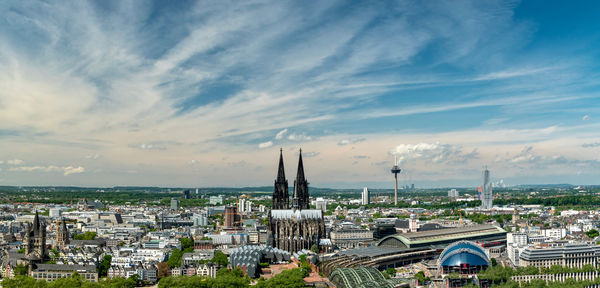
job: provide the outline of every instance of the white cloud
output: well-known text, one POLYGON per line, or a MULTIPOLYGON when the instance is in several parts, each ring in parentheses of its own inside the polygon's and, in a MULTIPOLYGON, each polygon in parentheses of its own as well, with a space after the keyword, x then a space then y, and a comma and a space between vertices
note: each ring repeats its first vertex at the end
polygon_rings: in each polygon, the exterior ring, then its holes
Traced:
POLYGON ((321 152, 302 152, 302 156, 308 158, 315 157, 321 154, 319 153, 321 152))
POLYGON ((476 149, 469 153, 463 153, 461 146, 448 144, 442 144, 438 142, 434 143, 420 143, 412 145, 413 144, 402 144, 395 147, 391 152, 391 154, 397 156, 398 163, 404 163, 410 161, 430 161, 434 163, 459 162, 465 162, 471 159, 474 159, 478 157, 478 153, 476 149))
POLYGON ((582 147, 587 148, 600 147, 600 142, 593 142, 591 143, 586 143, 582 144, 582 147))
POLYGON ((25 162, 22 160, 18 159, 15 159, 11 160, 7 160, 7 164, 10 165, 23 165, 25 162))
POLYGON ((304 133, 300 134, 293 133, 288 136, 288 140, 297 141, 311 141, 312 139, 312 137, 305 134, 304 133))
POLYGON ((275 137, 276 140, 281 140, 285 135, 288 131, 287 127, 286 129, 284 129, 277 133, 275 137))
POLYGON ((76 174, 85 172, 85 168, 80 166, 76 167, 70 166, 66 167, 63 167, 64 173, 65 176, 73 174, 76 174))
POLYGON ((142 143, 140 144, 132 144, 128 146, 128 147, 141 150, 166 150, 167 148, 165 145, 153 143, 142 143))
POLYGON ((342 146, 346 145, 353 144, 367 140, 364 138, 352 138, 350 139, 343 139, 338 142, 338 145, 342 146))
POLYGON ((43 172, 62 172, 64 176, 81 173, 85 172, 85 168, 80 166, 76 167, 72 166, 58 167, 60 166, 51 165, 49 166, 27 166, 13 167, 9 168, 9 171, 22 172, 34 172, 38 171, 43 172))
POLYGON ((584 121, 590 120, 590 116, 588 115, 584 115, 582 118, 583 122, 584 121))
POLYGON ((100 158, 103 156, 97 153, 94 154, 90 155, 86 155, 85 158, 87 159, 91 159, 95 160, 100 158))
POLYGON ((267 148, 273 146, 273 142, 272 141, 269 141, 261 143, 258 145, 258 148, 263 149, 263 148, 267 148))

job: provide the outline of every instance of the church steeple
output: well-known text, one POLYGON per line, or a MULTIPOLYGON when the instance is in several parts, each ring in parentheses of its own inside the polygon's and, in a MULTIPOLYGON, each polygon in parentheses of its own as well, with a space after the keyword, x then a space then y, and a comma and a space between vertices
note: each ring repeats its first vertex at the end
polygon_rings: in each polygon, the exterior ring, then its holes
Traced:
POLYGON ((280 148, 280 155, 278 171, 277 177, 274 184, 273 203, 273 209, 289 209, 289 201, 288 182, 285 176, 284 166, 282 152, 282 148, 280 148))
POLYGON ((303 164, 302 157, 302 151, 300 148, 299 154, 299 158, 297 174, 296 179, 294 182, 294 189, 293 208, 300 209, 310 209, 308 190, 308 183, 305 177, 303 164))

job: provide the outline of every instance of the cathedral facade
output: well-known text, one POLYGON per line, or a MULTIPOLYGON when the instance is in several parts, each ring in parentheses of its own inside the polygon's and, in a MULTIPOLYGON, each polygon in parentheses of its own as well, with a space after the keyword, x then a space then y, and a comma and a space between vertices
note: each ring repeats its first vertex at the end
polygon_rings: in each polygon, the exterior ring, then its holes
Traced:
POLYGON ((309 195, 308 190, 308 183, 305 177, 302 158, 302 154, 300 149, 299 161, 297 173, 294 183, 294 191, 290 206, 288 187, 288 182, 285 176, 282 152, 281 150, 277 177, 275 181, 273 197, 273 209, 269 212, 268 239, 268 244, 274 247, 294 253, 303 249, 311 249, 313 245, 319 246, 320 239, 325 238, 326 235, 322 211, 318 209, 310 209, 309 195))

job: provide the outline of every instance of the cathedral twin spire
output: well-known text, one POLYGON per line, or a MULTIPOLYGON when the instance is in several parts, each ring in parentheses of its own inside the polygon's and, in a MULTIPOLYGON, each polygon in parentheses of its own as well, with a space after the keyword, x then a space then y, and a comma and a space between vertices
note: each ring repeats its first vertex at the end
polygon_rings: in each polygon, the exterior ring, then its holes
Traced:
MULTIPOLYGON (((300 150, 298 167, 296 179, 294 182, 294 192, 292 202, 292 209, 310 209, 309 205, 308 183, 305 177, 304 172, 301 149, 300 150)), ((280 149, 280 156, 278 172, 273 195, 273 209, 289 209, 289 201, 288 182, 285 178, 284 166, 283 162, 282 149, 280 149)))

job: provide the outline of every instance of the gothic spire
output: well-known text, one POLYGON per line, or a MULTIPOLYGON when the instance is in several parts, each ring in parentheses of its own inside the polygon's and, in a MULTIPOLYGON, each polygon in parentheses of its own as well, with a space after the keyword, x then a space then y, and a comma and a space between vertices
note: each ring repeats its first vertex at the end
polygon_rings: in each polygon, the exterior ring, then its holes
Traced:
POLYGON ((277 181, 285 181, 285 174, 283 161, 282 148, 280 148, 280 153, 279 166, 278 170, 277 181))
POLYGON ((300 148, 299 153, 299 160, 297 174, 296 181, 306 181, 305 178, 303 165, 302 156, 302 151, 300 148))
POLYGON ((274 184, 273 203, 273 209, 289 209, 289 201, 288 182, 285 177, 285 174, 283 160, 282 150, 280 147, 280 155, 278 171, 277 177, 274 184))
POLYGON ((33 231, 35 232, 39 232, 39 230, 40 222, 39 217, 37 209, 36 212, 33 222, 33 231))
POLYGON ((310 209, 308 190, 308 183, 305 177, 303 164, 302 157, 302 152, 300 148, 299 154, 299 158, 297 174, 296 179, 294 182, 294 189, 293 208, 300 209, 310 209))

